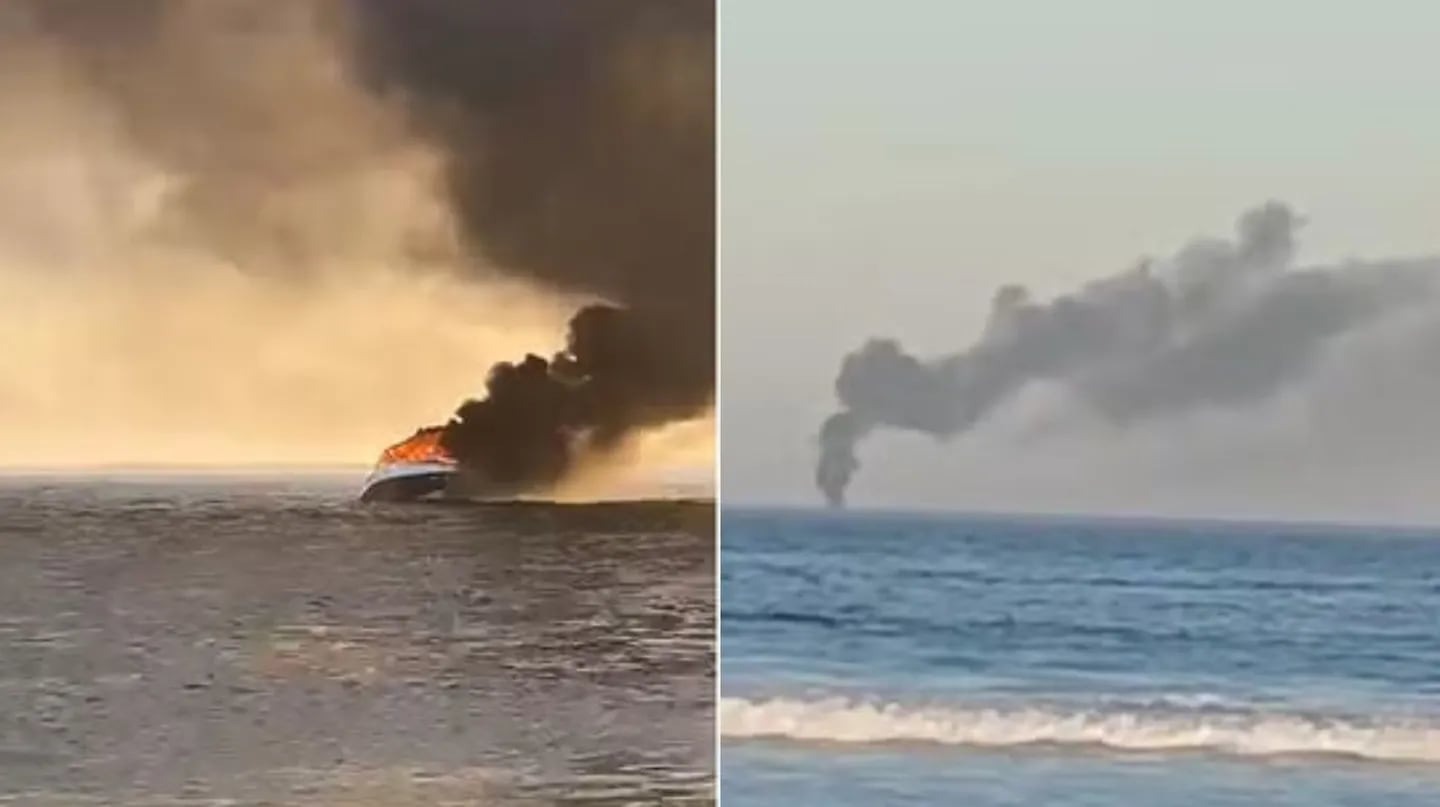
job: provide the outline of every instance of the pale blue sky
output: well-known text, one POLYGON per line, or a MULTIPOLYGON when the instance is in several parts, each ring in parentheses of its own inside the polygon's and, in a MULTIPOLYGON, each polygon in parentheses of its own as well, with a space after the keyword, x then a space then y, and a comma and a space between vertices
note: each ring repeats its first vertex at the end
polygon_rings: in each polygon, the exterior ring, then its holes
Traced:
MULTIPOLYGON (((831 383, 840 358, 869 335, 894 335, 922 353, 959 349, 969 342, 997 284, 1022 281, 1045 297, 1129 265, 1142 253, 1165 254, 1198 233, 1225 235, 1241 209, 1270 197, 1285 199, 1308 217, 1301 257, 1325 261, 1355 255, 1429 254, 1440 244, 1440 3, 1395 0, 1361 3, 1097 0, 1070 3, 962 2, 955 0, 725 0, 722 4, 722 404, 724 495, 732 501, 810 501, 811 436, 832 405, 831 383)), ((943 451, 886 437, 866 449, 879 458, 894 441, 909 465, 871 464, 855 491, 859 502, 906 504, 905 485, 885 474, 931 474, 943 451)))

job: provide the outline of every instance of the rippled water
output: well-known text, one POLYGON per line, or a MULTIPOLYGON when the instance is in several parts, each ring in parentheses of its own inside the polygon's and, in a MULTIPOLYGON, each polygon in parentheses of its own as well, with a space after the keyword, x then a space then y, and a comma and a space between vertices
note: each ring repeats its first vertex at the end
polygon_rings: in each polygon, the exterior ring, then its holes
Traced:
POLYGON ((1440 792, 1440 531, 1206 523, 727 511, 724 517, 723 612, 722 791, 728 805, 961 803, 972 805, 1429 805, 1440 792))
POLYGON ((713 789, 713 508, 708 504, 665 502, 590 505, 358 505, 354 479, 211 477, 130 479, 0 478, 0 803, 163 803, 468 804, 528 799, 601 804, 670 797, 678 803, 710 803, 713 789))

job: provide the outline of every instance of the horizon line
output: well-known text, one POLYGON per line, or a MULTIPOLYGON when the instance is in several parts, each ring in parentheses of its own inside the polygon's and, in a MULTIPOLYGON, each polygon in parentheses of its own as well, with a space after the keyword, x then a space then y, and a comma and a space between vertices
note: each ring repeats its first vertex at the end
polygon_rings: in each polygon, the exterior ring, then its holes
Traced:
POLYGON ((360 462, 177 462, 143 462, 122 461, 99 463, 17 464, 0 463, 0 475, 117 472, 139 473, 154 472, 258 472, 274 471, 297 472, 337 472, 368 471, 373 465, 360 462))
POLYGON ((1138 511, 1033 511, 948 508, 941 506, 869 505, 832 508, 823 504, 769 503, 752 501, 726 502, 721 495, 720 512, 786 512, 799 514, 822 515, 839 518, 848 515, 970 518, 1005 520, 1038 520, 1058 522, 1202 523, 1238 526, 1281 526, 1338 529, 1377 529, 1432 532, 1440 530, 1440 516, 1417 516, 1409 520, 1384 520, 1378 517, 1335 517, 1294 515, 1169 513, 1138 511))

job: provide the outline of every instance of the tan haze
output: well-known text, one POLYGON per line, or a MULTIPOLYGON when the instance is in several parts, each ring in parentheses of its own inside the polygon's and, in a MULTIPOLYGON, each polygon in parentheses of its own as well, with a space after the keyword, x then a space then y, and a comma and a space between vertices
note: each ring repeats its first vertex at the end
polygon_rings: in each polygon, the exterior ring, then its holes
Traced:
MULTIPOLYGON (((477 393, 492 362, 560 347, 565 321, 579 303, 481 268, 463 251, 437 184, 439 155, 407 131, 398 108, 354 85, 344 62, 344 26, 312 2, 263 4, 226 1, 165 5, 166 23, 142 54, 118 45, 85 49, 72 38, 54 36, 16 6, 0 7, 0 466, 33 468, 111 465, 361 465, 418 425, 443 421, 464 396, 477 393), (241 26, 216 24, 236 14, 248 15, 241 26)), ((645 463, 710 463, 713 443, 698 450, 691 423, 626 457, 645 463)))

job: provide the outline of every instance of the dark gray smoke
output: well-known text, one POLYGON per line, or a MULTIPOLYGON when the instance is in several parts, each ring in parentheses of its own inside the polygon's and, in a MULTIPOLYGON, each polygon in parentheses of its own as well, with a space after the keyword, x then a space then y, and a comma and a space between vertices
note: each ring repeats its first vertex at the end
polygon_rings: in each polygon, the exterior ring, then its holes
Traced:
POLYGON ((1203 407, 1241 407, 1256 403, 1303 379, 1332 338, 1388 316, 1399 308, 1433 298, 1440 269, 1437 261, 1393 261, 1298 269, 1292 265, 1297 218, 1286 205, 1272 201, 1240 216, 1235 239, 1194 241, 1166 262, 1147 262, 1130 271, 1092 283, 1048 303, 1035 302, 1023 287, 1007 286, 997 292, 981 338, 966 351, 925 362, 910 355, 894 340, 875 339, 845 358, 835 389, 843 408, 822 425, 816 483, 832 506, 843 505, 848 484, 859 466, 855 447, 869 432, 880 427, 907 429, 945 439, 968 431, 1032 381, 1059 382, 1097 414, 1116 424, 1164 417, 1203 407))
POLYGON ((714 0, 511 0, 478 3, 470 0, 352 0, 359 16, 359 62, 377 90, 403 93, 421 130, 446 148, 448 191, 474 250, 555 288, 599 295, 614 305, 589 306, 572 320, 566 349, 548 361, 536 355, 494 367, 487 382, 487 397, 463 404, 445 434, 445 445, 475 471, 485 488, 509 492, 548 487, 563 478, 579 453, 608 450, 634 430, 697 416, 712 403, 714 368, 714 0))
MULTIPOLYGON (((240 268, 303 278, 320 257, 366 235, 353 217, 330 215, 337 193, 324 201, 331 230, 297 225, 296 208, 308 186, 334 186, 357 173, 378 149, 422 143, 440 155, 442 189, 469 264, 479 271, 499 270, 542 287, 598 300, 573 317, 566 348, 553 358, 530 356, 491 369, 484 398, 464 403, 446 429, 445 443, 481 480, 510 492, 542 489, 564 478, 581 453, 608 451, 635 431, 702 415, 712 402, 714 381, 714 69, 714 0, 16 0, 0 8, 0 47, 38 37, 58 48, 71 68, 108 104, 137 148, 184 181, 166 201, 176 237, 198 242, 240 268), (369 102, 342 109, 307 106, 318 95, 289 90, 339 80, 369 102)), ((432 244, 415 244, 412 266, 422 268, 432 244)))

